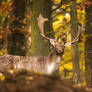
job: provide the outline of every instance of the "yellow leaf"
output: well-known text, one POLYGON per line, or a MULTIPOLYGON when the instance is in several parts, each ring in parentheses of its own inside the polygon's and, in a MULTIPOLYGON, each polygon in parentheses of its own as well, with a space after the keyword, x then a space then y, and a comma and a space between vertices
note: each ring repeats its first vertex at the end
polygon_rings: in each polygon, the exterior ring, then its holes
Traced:
POLYGON ((30 76, 25 79, 32 80, 35 78, 32 76, 30 76))
POLYGON ((0 74, 0 80, 3 80, 1 81, 5 80, 5 76, 1 73, 0 74))

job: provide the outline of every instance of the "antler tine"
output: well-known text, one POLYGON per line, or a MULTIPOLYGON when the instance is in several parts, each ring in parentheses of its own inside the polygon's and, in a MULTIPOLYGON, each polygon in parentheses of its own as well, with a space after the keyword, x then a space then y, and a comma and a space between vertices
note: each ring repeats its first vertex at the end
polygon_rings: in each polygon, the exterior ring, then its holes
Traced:
POLYGON ((79 39, 80 34, 81 36, 82 27, 80 25, 79 28, 78 33, 74 40, 71 41, 66 43, 65 46, 65 47, 70 45, 71 44, 72 44, 78 41, 79 39))
POLYGON ((79 27, 77 36, 76 37, 72 42, 71 40, 71 44, 77 42, 79 39, 79 37, 81 33, 82 27, 81 26, 77 26, 79 27))
MULTIPOLYGON (((66 41, 68 32, 65 34, 63 35, 65 35, 64 42, 65 44, 66 41)), ((61 34, 54 40, 58 41, 62 36, 61 34)))
POLYGON ((45 39, 50 40, 50 38, 45 36, 44 33, 44 24, 47 20, 48 22, 48 18, 45 18, 40 14, 38 18, 37 19, 38 23, 38 27, 39 27, 41 33, 40 33, 45 39))
POLYGON ((61 37, 61 35, 60 35, 54 40, 58 41, 61 37))
POLYGON ((65 44, 66 43, 67 37, 67 36, 69 32, 66 32, 65 37, 63 40, 65 44))

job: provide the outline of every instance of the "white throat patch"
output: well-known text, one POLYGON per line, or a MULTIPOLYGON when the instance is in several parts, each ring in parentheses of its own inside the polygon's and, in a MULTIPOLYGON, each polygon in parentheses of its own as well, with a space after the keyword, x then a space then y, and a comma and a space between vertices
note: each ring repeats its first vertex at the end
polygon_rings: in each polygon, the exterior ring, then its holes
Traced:
POLYGON ((52 74, 55 70, 57 70, 59 66, 61 61, 61 57, 58 57, 56 61, 54 61, 51 63, 47 64, 47 70, 46 71, 48 75, 52 74))
POLYGON ((57 63, 53 62, 52 63, 47 65, 47 74, 49 75, 53 73, 56 68, 56 64, 57 63))

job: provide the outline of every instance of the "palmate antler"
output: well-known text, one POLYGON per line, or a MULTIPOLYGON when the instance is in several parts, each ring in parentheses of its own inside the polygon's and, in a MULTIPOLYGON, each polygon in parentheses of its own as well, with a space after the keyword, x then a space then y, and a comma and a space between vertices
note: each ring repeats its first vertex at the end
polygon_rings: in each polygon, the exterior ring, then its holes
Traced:
POLYGON ((40 14, 38 18, 37 17, 38 25, 38 26, 40 30, 40 34, 45 38, 49 40, 50 40, 50 38, 45 36, 44 33, 44 24, 47 20, 48 22, 48 18, 45 18, 40 14))
MULTIPOLYGON (((49 40, 52 45, 56 45, 54 44, 58 43, 59 38, 60 40, 61 35, 58 36, 57 39, 53 39, 45 36, 44 31, 44 24, 47 20, 48 22, 48 18, 45 18, 40 14, 38 18, 37 17, 38 24, 39 30, 40 28, 40 33, 42 36, 43 37, 48 40, 49 40)), ((79 26, 78 33, 74 40, 70 41, 71 42, 61 42, 62 45, 64 43, 65 45, 64 46, 66 47, 78 41, 79 39, 79 37, 81 33, 82 28, 79 26)), ((65 40, 66 40, 68 32, 67 34, 66 32, 66 35, 65 40)))
POLYGON ((61 36, 60 34, 60 37, 59 35, 57 39, 53 39, 45 36, 44 31, 44 24, 47 20, 48 22, 48 18, 45 18, 40 14, 37 19, 38 22, 38 26, 40 30, 40 35, 41 33, 42 37, 48 40, 49 40, 52 45, 56 45, 55 44, 61 36))

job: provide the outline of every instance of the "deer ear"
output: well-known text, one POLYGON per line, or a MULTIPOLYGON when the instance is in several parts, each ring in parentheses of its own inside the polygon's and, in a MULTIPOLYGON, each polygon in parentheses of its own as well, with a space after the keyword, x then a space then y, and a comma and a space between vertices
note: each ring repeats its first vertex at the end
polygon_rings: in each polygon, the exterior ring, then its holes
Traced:
POLYGON ((56 41, 54 39, 50 39, 51 46, 52 44, 55 48, 56 41))

